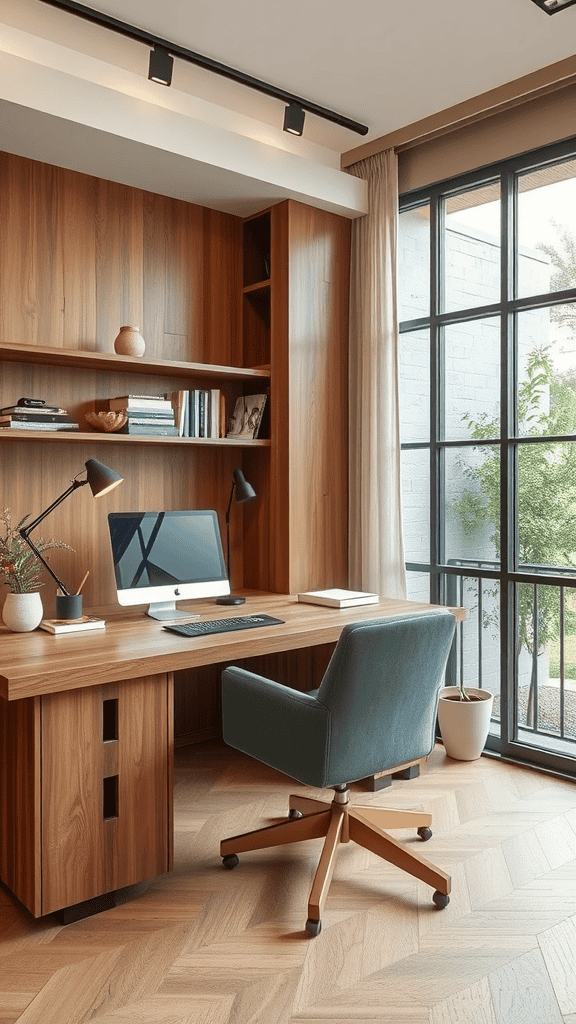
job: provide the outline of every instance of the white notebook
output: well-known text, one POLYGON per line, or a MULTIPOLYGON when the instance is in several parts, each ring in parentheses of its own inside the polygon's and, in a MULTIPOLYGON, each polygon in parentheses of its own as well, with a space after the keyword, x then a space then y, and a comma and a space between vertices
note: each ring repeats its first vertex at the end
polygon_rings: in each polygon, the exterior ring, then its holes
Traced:
POLYGON ((298 594, 298 600, 303 602, 341 608, 362 605, 378 604, 379 600, 379 596, 373 593, 359 592, 342 589, 327 589, 323 590, 302 593, 298 594))

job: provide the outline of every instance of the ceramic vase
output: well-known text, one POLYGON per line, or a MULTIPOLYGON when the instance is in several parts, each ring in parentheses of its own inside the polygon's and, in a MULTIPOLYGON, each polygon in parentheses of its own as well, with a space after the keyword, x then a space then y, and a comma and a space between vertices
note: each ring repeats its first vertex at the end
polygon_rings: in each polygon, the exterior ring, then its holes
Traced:
POLYGON ((494 695, 487 690, 467 687, 466 691, 473 699, 468 702, 453 699, 460 692, 458 687, 450 686, 441 689, 438 706, 438 719, 443 742, 447 754, 452 758, 465 761, 479 758, 484 748, 489 730, 494 695))
POLYGON ((38 592, 28 593, 11 593, 6 596, 2 612, 3 621, 9 630, 16 632, 26 632, 36 629, 43 617, 43 607, 41 597, 38 592))
POLYGON ((145 342, 137 326, 122 326, 114 342, 114 348, 116 353, 133 357, 140 357, 144 355, 145 349, 145 342))

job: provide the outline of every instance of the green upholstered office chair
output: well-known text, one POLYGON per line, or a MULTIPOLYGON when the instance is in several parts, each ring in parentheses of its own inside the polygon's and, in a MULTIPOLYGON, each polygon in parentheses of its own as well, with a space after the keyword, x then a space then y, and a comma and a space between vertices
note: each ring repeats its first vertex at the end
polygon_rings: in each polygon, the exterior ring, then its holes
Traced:
POLYGON ((434 746, 437 698, 455 632, 455 619, 449 611, 441 609, 357 622, 344 627, 318 691, 299 692, 238 667, 227 667, 222 674, 223 732, 226 743, 308 786, 334 788, 332 804, 298 795, 290 796, 288 819, 268 827, 221 841, 221 854, 225 868, 236 867, 239 853, 322 837, 326 837, 309 900, 306 929, 312 936, 320 933, 322 912, 335 864, 338 844, 352 840, 435 888, 433 900, 439 909, 448 905, 451 877, 392 837, 384 829, 415 827, 422 841, 430 838, 431 814, 418 811, 388 810, 377 807, 350 807, 348 785, 380 771, 426 757, 434 746))

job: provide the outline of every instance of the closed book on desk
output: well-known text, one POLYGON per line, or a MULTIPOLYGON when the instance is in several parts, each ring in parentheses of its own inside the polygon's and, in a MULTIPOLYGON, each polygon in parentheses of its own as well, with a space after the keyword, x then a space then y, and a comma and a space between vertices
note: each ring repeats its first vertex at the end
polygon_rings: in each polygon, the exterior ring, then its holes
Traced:
POLYGON ((81 618, 73 620, 55 619, 43 619, 39 627, 52 634, 59 634, 104 628, 106 623, 104 619, 88 616, 82 616, 81 618))
POLYGON ((302 602, 341 608, 364 605, 377 604, 380 600, 378 595, 372 593, 351 591, 343 589, 328 589, 318 591, 306 592, 298 594, 298 600, 302 602))

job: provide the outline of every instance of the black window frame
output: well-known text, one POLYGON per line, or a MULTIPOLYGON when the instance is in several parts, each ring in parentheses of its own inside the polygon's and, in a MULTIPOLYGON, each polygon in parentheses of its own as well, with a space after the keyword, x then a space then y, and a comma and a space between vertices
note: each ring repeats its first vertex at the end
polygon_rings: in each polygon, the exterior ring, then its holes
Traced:
MULTIPOLYGON (((447 564, 444 558, 442 470, 445 453, 448 449, 478 446, 478 441, 444 439, 440 436, 443 400, 443 327, 500 315, 501 327, 500 437, 492 441, 501 448, 501 547, 499 567, 474 567, 473 578, 499 581, 500 587, 500 680, 501 692, 500 737, 489 736, 487 751, 518 763, 542 767, 572 778, 576 777, 576 759, 555 752, 527 746, 514 739, 513 677, 515 614, 515 589, 517 583, 548 584, 564 588, 576 586, 565 575, 550 573, 545 576, 520 569, 515 564, 516 453, 520 444, 550 442, 550 437, 522 437, 516 433, 515 411, 516 381, 516 314, 528 310, 576 302, 576 288, 521 297, 516 296, 518 210, 516 185, 519 175, 576 157, 575 137, 412 191, 403 193, 399 197, 399 213, 430 205, 430 315, 400 322, 400 335, 424 329, 430 331, 430 442, 402 442, 402 450, 430 450, 430 563, 406 562, 407 571, 430 573, 430 602, 446 604, 442 582, 451 576, 463 578, 470 574, 464 568, 447 564), (445 201, 454 195, 500 181, 501 221, 500 244, 500 297, 498 302, 452 311, 442 311, 444 214, 445 201)), ((554 435, 551 440, 576 442, 575 435, 554 435)))

